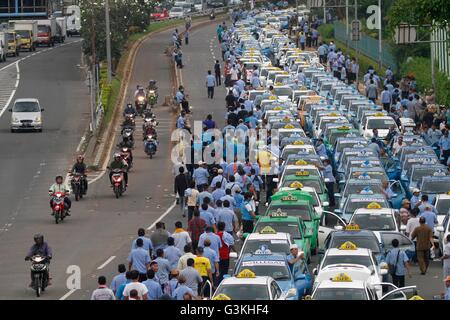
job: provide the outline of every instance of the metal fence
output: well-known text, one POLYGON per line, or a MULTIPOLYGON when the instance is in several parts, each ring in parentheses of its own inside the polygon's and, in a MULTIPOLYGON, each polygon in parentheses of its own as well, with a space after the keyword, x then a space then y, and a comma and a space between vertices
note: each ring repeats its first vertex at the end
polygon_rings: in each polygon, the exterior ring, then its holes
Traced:
MULTIPOLYGON (((376 61, 379 59, 378 54, 378 39, 373 38, 366 35, 362 34, 360 39, 357 43, 353 41, 349 41, 349 46, 356 50, 356 48, 363 54, 376 61)), ((395 71, 398 67, 396 61, 396 60, 391 52, 393 52, 391 45, 383 41, 382 46, 382 64, 386 66, 391 66, 395 71)), ((346 32, 346 28, 345 24, 341 22, 335 21, 334 24, 334 38, 342 42, 346 43, 347 37, 346 32)), ((349 31, 351 33, 351 27, 349 31)))

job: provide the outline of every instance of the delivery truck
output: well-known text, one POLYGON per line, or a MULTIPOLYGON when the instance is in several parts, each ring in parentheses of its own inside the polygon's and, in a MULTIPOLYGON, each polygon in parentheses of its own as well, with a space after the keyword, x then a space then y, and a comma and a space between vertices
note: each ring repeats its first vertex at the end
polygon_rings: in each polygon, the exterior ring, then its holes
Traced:
POLYGON ((2 62, 6 61, 6 54, 7 40, 7 36, 5 32, 0 32, 0 62, 2 62))
POLYGON ((48 19, 38 20, 38 38, 37 43, 40 45, 45 45, 49 47, 54 45, 57 35, 57 27, 56 18, 53 17, 48 19))
POLYGON ((57 26, 57 30, 56 41, 60 43, 63 43, 65 40, 67 32, 66 19, 66 17, 56 17, 57 26))
POLYGON ((21 51, 36 51, 38 32, 38 22, 35 20, 10 20, 10 28, 15 30, 20 37, 21 47, 21 51))
POLYGON ((80 15, 80 7, 76 5, 72 5, 67 7, 65 13, 67 17, 66 18, 67 36, 70 37, 76 35, 80 35, 81 26, 80 15))

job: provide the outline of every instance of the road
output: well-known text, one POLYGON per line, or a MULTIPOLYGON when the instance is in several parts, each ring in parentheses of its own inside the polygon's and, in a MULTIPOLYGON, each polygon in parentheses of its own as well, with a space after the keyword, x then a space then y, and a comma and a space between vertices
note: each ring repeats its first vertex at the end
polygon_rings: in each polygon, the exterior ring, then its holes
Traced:
MULTIPOLYGON (((9 290, 0 290, 0 299, 34 299, 34 293, 26 288, 29 280, 29 272, 23 258, 32 240, 32 234, 42 231, 53 248, 55 258, 51 265, 52 285, 41 299, 60 299, 87 300, 96 286, 96 278, 100 275, 105 275, 109 282, 116 273, 117 265, 126 262, 131 242, 135 238, 137 229, 141 227, 151 230, 158 219, 165 222, 169 231, 173 232, 175 221, 180 220, 186 225, 188 219, 182 218, 178 207, 174 205, 172 167, 169 156, 172 145, 168 142, 174 126, 174 116, 167 107, 158 105, 155 110, 159 122, 158 133, 160 143, 157 155, 151 161, 143 151, 139 130, 135 136, 137 143, 134 151, 134 166, 129 175, 129 187, 122 198, 115 200, 106 175, 90 185, 87 198, 73 205, 72 216, 62 224, 55 226, 48 213, 48 202, 45 191, 51 181, 44 181, 44 176, 55 174, 56 170, 50 170, 48 163, 52 161, 52 169, 59 165, 64 166, 70 150, 46 161, 33 161, 39 167, 45 162, 38 177, 22 187, 15 187, 13 191, 1 189, 1 200, 4 204, 7 197, 14 199, 14 195, 20 194, 20 209, 9 231, 1 234, 0 252, 9 259, 0 261, 3 272, 0 278, 3 287, 9 290), (66 288, 67 266, 78 266, 81 270, 81 290, 70 290, 66 288)), ((193 120, 203 120, 208 113, 212 114, 219 126, 223 127, 225 87, 216 88, 215 97, 212 101, 206 98, 205 78, 207 69, 212 69, 215 57, 220 57, 215 34, 215 24, 191 31, 189 46, 183 46, 185 68, 181 71, 185 86, 194 110, 193 120)), ((153 36, 145 42, 139 50, 129 86, 128 101, 132 101, 133 91, 137 84, 146 85, 151 78, 158 81, 160 98, 170 94, 169 63, 164 51, 169 41, 172 29, 153 36)), ((417 283, 425 299, 430 297, 443 289, 438 262, 431 266, 431 274, 420 277, 417 266, 413 268, 413 279, 407 279, 407 284, 417 283)), ((33 166, 26 163, 26 157, 15 157, 3 152, 0 161, 7 163, 6 154, 10 162, 19 161, 20 174, 16 166, 4 171, 10 179, 18 176, 26 179, 24 165, 33 166)), ((42 155, 53 155, 56 149, 57 141, 62 138, 70 140, 75 131, 65 132, 53 128, 55 142, 42 155)), ((34 151, 37 147, 30 145, 22 149, 34 151)), ((2 128, 8 128, 3 117, 0 122, 2 128)), ((313 257, 311 271, 317 262, 313 257)), ((8 134, 4 129, 0 136, 8 134)), ((35 142, 34 137, 27 142, 35 142)), ((30 88, 27 92, 36 92, 30 88)), ((52 130, 50 121, 48 130, 52 130)))
POLYGON ((7 60, 8 65, 1 66, 0 76, 2 117, 0 119, 0 143, 2 150, 0 157, 0 202, 2 206, 0 217, 0 250, 1 254, 0 267, 5 271, 0 277, 0 282, 12 290, 1 290, 0 298, 25 298, 27 293, 23 289, 27 278, 28 268, 22 258, 33 241, 33 235, 38 232, 51 236, 52 231, 61 232, 62 230, 52 230, 48 200, 48 188, 58 173, 64 175, 73 159, 73 155, 87 124, 89 105, 88 90, 84 83, 83 74, 80 68, 81 38, 71 38, 62 46, 56 46, 50 49, 39 48, 33 53, 22 53, 15 63, 13 57, 7 60), (9 133, 10 113, 6 110, 4 97, 10 98, 14 92, 12 99, 34 97, 38 98, 44 110, 43 117, 44 129, 42 133, 9 133), (16 274, 19 280, 15 286, 12 280, 12 274, 16 274), (7 87, 6 83, 13 84, 15 88, 7 87))

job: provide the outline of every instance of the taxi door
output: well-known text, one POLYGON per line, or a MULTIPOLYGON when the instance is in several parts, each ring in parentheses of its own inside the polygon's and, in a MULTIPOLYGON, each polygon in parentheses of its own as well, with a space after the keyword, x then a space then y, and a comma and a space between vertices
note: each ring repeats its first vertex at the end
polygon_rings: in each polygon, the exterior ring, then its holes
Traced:
POLYGON ((415 286, 406 286, 408 287, 404 287, 393 290, 384 295, 380 300, 413 300, 412 298, 417 296, 417 287, 415 286))
POLYGON ((323 249, 325 240, 330 233, 334 230, 339 229, 343 229, 346 227, 346 223, 339 216, 334 213, 327 211, 323 211, 322 215, 320 219, 318 235, 319 247, 319 249, 323 249))

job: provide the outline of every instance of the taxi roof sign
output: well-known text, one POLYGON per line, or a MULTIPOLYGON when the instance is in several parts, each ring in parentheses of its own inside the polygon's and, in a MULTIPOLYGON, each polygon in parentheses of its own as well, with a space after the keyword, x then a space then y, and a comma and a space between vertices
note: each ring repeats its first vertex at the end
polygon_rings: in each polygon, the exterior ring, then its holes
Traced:
POLYGON ((286 212, 282 212, 280 208, 278 209, 276 210, 278 211, 272 212, 269 214, 269 217, 276 218, 285 218, 287 217, 287 213, 286 212))
POLYGON ((407 300, 424 300, 421 296, 417 295, 415 295, 410 298, 407 300))
POLYGON ((296 181, 290 184, 291 189, 292 188, 300 189, 303 188, 303 184, 300 182, 296 181))
POLYGON ((309 176, 309 172, 307 171, 301 170, 303 171, 296 171, 295 174, 297 176, 309 176))
POLYGON ((339 250, 357 250, 357 246, 352 242, 351 241, 347 241, 343 243, 339 248, 339 250))
POLYGON ((304 141, 298 140, 296 142, 295 140, 293 144, 296 145, 304 145, 304 141))
POLYGON ((294 163, 297 165, 306 165, 309 163, 302 159, 299 160, 298 160, 294 163))
POLYGON ((295 126, 291 124, 288 124, 284 126, 284 129, 294 129, 295 127, 295 126))
POLYGON ((263 229, 261 229, 259 233, 262 234, 276 234, 276 232, 272 227, 268 226, 264 227, 263 229))
POLYGON ((279 111, 283 109, 281 106, 278 106, 273 109, 274 110, 279 111))
POLYGON ((240 278, 254 278, 256 277, 255 273, 248 269, 245 269, 243 270, 235 277, 240 278))
POLYGON ((336 282, 352 282, 352 278, 348 275, 344 273, 340 273, 331 279, 331 281, 336 282))
POLYGON ((359 231, 360 229, 359 225, 352 223, 350 224, 348 224, 345 228, 346 231, 359 231))
POLYGON ((379 203, 375 202, 372 202, 367 205, 367 209, 381 209, 382 207, 379 203))
POLYGON ((269 100, 276 100, 277 98, 277 96, 273 95, 272 94, 269 98, 269 100))
POLYGON ((218 294, 215 298, 214 296, 213 300, 230 300, 232 299, 228 296, 222 293, 218 294))
POLYGON ((350 130, 350 127, 348 126, 341 126, 336 129, 338 130, 342 130, 342 131, 346 130, 350 130))
POLYGON ((288 193, 288 195, 286 196, 284 196, 280 199, 283 201, 297 201, 298 199, 297 197, 292 195, 292 193, 288 193))

